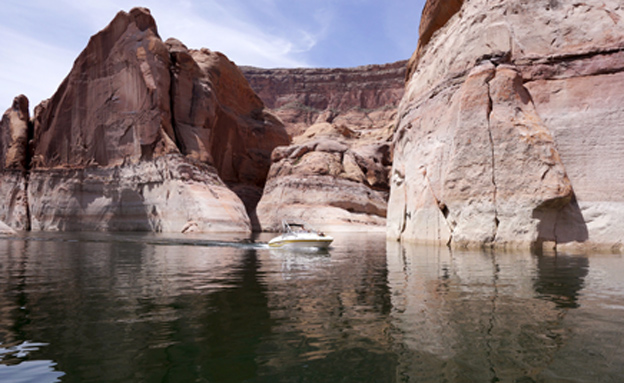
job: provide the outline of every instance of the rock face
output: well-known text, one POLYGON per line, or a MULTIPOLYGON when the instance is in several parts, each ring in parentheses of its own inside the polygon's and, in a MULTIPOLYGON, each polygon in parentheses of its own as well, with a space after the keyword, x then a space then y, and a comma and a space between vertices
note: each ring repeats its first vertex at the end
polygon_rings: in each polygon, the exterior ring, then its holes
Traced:
MULTIPOLYGON (((270 153, 274 147, 288 143, 288 137, 282 124, 265 110, 261 100, 253 93, 239 69, 223 55, 205 50, 193 51, 174 40, 163 42, 158 35, 155 23, 148 10, 137 7, 128 13, 121 11, 108 26, 92 38, 53 97, 35 108, 32 154, 27 187, 32 230, 144 230, 174 232, 187 231, 251 231, 251 222, 243 200, 253 212, 270 165, 270 153)), ((12 144, 4 144, 8 164, 17 165, 12 144)), ((18 120, 10 116, 9 131, 3 126, 3 132, 16 130, 18 120)))
POLYGON ((406 61, 400 61, 395 63, 382 65, 371 65, 352 68, 318 69, 263 69, 248 67, 241 68, 252 87, 265 103, 284 123, 290 136, 295 137, 301 135, 313 124, 326 122, 348 126, 355 130, 384 128, 395 119, 396 109, 404 91, 404 81, 406 61))
POLYGON ((417 50, 414 52, 407 65, 406 78, 407 82, 412 76, 425 49, 434 33, 445 25, 453 15, 455 15, 461 8, 464 0, 428 0, 425 4, 422 14, 419 30, 419 38, 417 50))
POLYGON ((624 152, 619 150, 624 139, 624 125, 621 106, 624 102, 624 93, 617 91, 624 80, 624 8, 615 0, 575 3, 547 0, 527 2, 477 0, 468 2, 428 1, 422 20, 420 44, 409 65, 409 79, 399 112, 388 215, 388 237, 414 241, 467 245, 524 246, 552 240, 559 245, 577 242, 612 245, 624 242, 624 198, 620 191, 624 183, 624 152))
POLYGON ((3 201, 0 205, 0 220, 18 230, 28 230, 30 226, 28 204, 26 189, 27 184, 26 172, 29 159, 28 141, 30 129, 29 116, 29 105, 28 100, 25 96, 21 95, 14 99, 12 107, 5 112, 0 123, 0 195, 3 201))
POLYGON ((0 222, 0 234, 14 234, 17 232, 5 223, 1 221, 0 222))
POLYGON ((303 135, 296 137, 292 145, 276 148, 272 156, 273 162, 265 190, 257 209, 260 226, 265 231, 279 230, 282 220, 302 221, 324 230, 365 230, 384 229, 388 194, 388 177, 391 164, 391 152, 390 143, 392 130, 388 129, 364 134, 344 126, 338 126, 328 123, 321 123, 311 126, 303 135))
POLYGON ((273 115, 265 109, 263 102, 254 92, 238 67, 222 54, 205 49, 188 51, 180 41, 169 39, 167 43, 172 54, 173 68, 172 100, 175 131, 177 141, 181 151, 186 156, 216 167, 219 176, 243 201, 253 222, 256 221, 255 208, 262 194, 271 162, 271 152, 278 145, 285 145, 290 141, 282 123, 273 115))
POLYGON ((174 154, 116 167, 35 169, 31 172, 28 193, 30 204, 32 230, 60 231, 142 231, 165 232, 245 232, 250 230, 250 223, 242 203, 236 196, 217 176, 214 168, 192 161, 178 154, 174 154))
POLYGON ((375 65, 344 69, 272 69, 242 68, 251 85, 269 108, 283 120, 289 133, 294 139, 290 146, 277 148, 273 154, 273 162, 264 193, 257 209, 260 228, 264 230, 278 230, 282 219, 306 222, 323 230, 384 230, 389 189, 389 172, 392 161, 391 139, 396 117, 396 107, 403 93, 406 61, 383 65, 375 65))

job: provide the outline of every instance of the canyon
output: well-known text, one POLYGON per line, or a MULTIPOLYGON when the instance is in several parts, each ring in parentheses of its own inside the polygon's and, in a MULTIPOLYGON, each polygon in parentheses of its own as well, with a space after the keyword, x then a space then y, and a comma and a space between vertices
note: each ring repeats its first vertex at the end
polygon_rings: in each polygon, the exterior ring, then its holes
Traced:
POLYGON ((36 107, 32 119, 29 115, 28 99, 21 94, 3 116, 0 135, 1 173, 0 192, 6 197, 0 209, 0 220, 15 230, 52 231, 72 231, 239 232, 277 229, 282 219, 310 218, 311 223, 320 223, 307 213, 332 205, 340 228, 353 226, 354 218, 383 230, 388 191, 390 124, 402 94, 405 63, 339 70, 276 70, 275 76, 257 68, 239 68, 223 54, 206 49, 192 50, 176 39, 162 40, 149 10, 136 7, 129 12, 119 12, 107 27, 93 36, 54 95, 36 107), (279 99, 295 100, 293 109, 267 97, 272 108, 267 107, 246 78, 281 80, 292 87, 283 89, 279 99), (289 204, 281 206, 281 217, 264 218, 274 210, 270 202, 258 206, 264 191, 294 195, 292 188, 299 188, 307 206, 292 208, 297 214, 288 213, 289 204), (293 166, 292 177, 268 177, 286 172, 274 169, 272 154, 276 148, 292 152, 293 144, 305 147, 294 160, 303 162, 301 167, 293 166), (333 130, 343 132, 350 139, 340 144, 333 142, 333 130), (312 96, 301 94, 302 77, 310 89, 317 89, 312 96), (312 142, 311 135, 326 136, 321 145, 312 142), (293 139, 305 129, 308 138, 293 139), (301 177, 305 173, 314 176, 314 182, 301 177), (304 115, 296 115, 298 109, 309 111, 304 115), (359 194, 359 205, 351 202, 359 194), (310 118, 323 124, 310 124, 310 118))
POLYGON ((281 220, 303 220, 324 230, 386 231, 389 239, 461 247, 564 249, 603 248, 621 252, 624 241, 624 151, 623 86, 624 80, 624 7, 616 0, 565 3, 557 0, 514 2, 506 0, 427 0, 421 19, 416 50, 408 61, 351 68, 263 69, 236 65, 220 52, 190 49, 176 39, 161 40, 149 10, 141 8, 119 13, 105 29, 93 36, 54 96, 36 106, 31 118, 26 96, 18 96, 3 116, 0 128, 0 230, 133 230, 163 232, 242 232, 278 230, 281 220))
POLYGON ((392 162, 392 140, 397 107, 403 94, 406 61, 396 63, 339 69, 266 69, 243 67, 242 71, 266 106, 283 122, 292 141, 290 145, 276 148, 272 156, 272 163, 262 198, 257 207, 258 225, 261 230, 275 231, 280 228, 282 220, 302 221, 325 230, 349 231, 354 230, 385 231, 390 170, 392 162))

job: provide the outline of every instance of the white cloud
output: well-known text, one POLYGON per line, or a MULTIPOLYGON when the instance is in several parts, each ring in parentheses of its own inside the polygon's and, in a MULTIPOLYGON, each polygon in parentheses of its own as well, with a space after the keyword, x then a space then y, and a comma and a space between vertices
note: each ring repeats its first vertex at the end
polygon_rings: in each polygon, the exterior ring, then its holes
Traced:
POLYGON ((240 64, 265 67, 284 66, 290 67, 297 66, 307 66, 307 63, 294 57, 296 53, 307 50, 309 45, 315 43, 313 35, 302 36, 285 36, 265 33, 255 25, 242 22, 233 16, 226 13, 219 22, 198 14, 188 13, 180 16, 173 10, 153 6, 152 13, 157 21, 160 35, 164 39, 171 37, 177 38, 190 48, 200 48, 204 47, 224 53, 232 60, 240 64), (183 24, 179 20, 184 20, 183 24))
POLYGON ((51 45, 17 33, 0 26, 0 33, 3 53, 0 57, 0 108, 2 113, 11 106, 13 98, 20 94, 25 94, 29 98, 31 110, 41 101, 52 96, 64 78, 69 72, 77 55, 72 51, 56 46, 51 45))

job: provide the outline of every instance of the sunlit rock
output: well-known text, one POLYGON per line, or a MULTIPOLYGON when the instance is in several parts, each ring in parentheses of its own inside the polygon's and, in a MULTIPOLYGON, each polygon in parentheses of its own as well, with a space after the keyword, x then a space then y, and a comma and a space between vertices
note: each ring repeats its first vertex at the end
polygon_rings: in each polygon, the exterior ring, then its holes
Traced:
POLYGON ((5 112, 0 123, 0 196, 3 201, 0 205, 0 219, 10 227, 17 230, 28 230, 30 226, 28 211, 28 202, 26 193, 27 183, 26 172, 29 160, 29 151, 28 142, 30 129, 29 116, 29 101, 23 94, 14 99, 12 106, 5 112))
POLYGON ((623 153, 619 148, 624 127, 620 108, 624 99, 619 89, 624 61, 620 50, 624 47, 624 11, 616 0, 576 4, 543 0, 524 4, 500 0, 443 3, 429 0, 425 8, 419 46, 409 65, 407 87, 399 110, 388 217, 388 236, 405 240, 466 245, 527 246, 549 240, 559 244, 571 242, 622 243, 624 229, 622 193, 615 190, 624 184, 623 153))
POLYGON ((261 100, 254 94, 238 68, 222 54, 206 50, 192 51, 176 40, 164 42, 159 37, 155 22, 147 8, 134 8, 129 13, 120 12, 108 26, 92 38, 55 94, 35 109, 32 157, 28 188, 28 198, 33 230, 141 230, 170 232, 227 231, 250 232, 253 213, 270 166, 270 153, 275 146, 289 143, 288 137, 281 123, 265 110, 261 100))

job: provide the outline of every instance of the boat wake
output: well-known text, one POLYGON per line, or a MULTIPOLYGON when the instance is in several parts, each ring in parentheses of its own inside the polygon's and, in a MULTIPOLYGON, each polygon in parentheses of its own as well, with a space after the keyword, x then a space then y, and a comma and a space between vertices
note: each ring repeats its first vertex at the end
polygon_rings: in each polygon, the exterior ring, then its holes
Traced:
POLYGON ((213 239, 189 238, 158 236, 134 234, 106 233, 39 233, 34 235, 30 233, 27 235, 19 235, 1 236, 5 239, 22 240, 41 242, 73 242, 96 243, 108 243, 112 242, 119 243, 141 244, 159 246, 228 247, 242 249, 269 249, 267 242, 258 242, 248 239, 218 240, 213 239))

